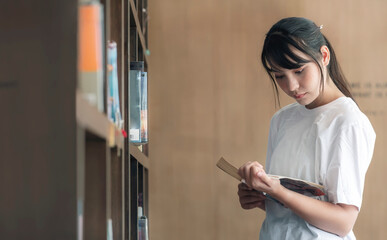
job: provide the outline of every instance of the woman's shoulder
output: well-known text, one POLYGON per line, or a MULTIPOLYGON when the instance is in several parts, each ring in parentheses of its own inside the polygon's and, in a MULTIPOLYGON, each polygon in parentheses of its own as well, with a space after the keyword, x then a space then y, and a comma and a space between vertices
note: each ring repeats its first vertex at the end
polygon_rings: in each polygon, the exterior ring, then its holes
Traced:
POLYGON ((351 98, 347 97, 342 101, 334 106, 327 112, 325 117, 326 123, 333 127, 338 131, 347 129, 352 128, 356 128, 359 130, 364 130, 373 132, 373 128, 371 123, 367 116, 363 113, 357 104, 351 98))
POLYGON ((360 110, 359 106, 355 103, 353 99, 352 99, 348 97, 343 100, 338 104, 334 106, 331 110, 332 117, 336 118, 336 121, 338 121, 343 124, 353 125, 364 124, 364 123, 368 124, 369 120, 367 116, 360 110))

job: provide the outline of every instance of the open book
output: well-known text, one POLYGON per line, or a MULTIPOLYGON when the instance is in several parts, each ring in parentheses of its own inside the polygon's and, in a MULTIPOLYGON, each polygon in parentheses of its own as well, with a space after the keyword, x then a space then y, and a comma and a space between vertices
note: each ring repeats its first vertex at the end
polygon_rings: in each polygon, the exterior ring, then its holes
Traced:
MULTIPOLYGON (((281 180, 280 181, 281 185, 288 189, 307 196, 320 196, 325 195, 324 192, 324 187, 321 185, 311 182, 306 181, 299 179, 292 178, 280 176, 267 174, 270 178, 277 179, 281 180)), ((241 177, 240 177, 238 173, 238 169, 229 163, 222 157, 218 160, 218 161, 216 165, 221 169, 233 177, 240 181, 243 181, 241 177)))

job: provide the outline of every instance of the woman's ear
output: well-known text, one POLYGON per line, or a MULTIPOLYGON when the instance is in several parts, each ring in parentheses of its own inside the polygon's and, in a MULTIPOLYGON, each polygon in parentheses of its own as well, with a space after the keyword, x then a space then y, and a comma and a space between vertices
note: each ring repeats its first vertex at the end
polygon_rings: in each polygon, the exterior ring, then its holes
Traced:
POLYGON ((325 45, 323 45, 320 49, 320 51, 322 55, 322 60, 323 66, 328 66, 330 61, 330 53, 329 48, 325 45))

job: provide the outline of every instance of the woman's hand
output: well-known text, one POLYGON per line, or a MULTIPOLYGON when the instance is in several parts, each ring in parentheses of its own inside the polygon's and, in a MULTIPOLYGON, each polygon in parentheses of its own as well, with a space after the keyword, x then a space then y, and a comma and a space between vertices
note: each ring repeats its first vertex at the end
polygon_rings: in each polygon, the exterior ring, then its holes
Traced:
POLYGON ((255 190, 251 188, 244 183, 240 183, 238 186, 238 194, 240 203, 242 208, 247 210, 250 209, 257 207, 263 210, 265 210, 265 202, 266 196, 261 192, 255 190))
POLYGON ((280 191, 282 187, 279 180, 277 179, 272 179, 267 176, 264 170, 262 165, 255 161, 256 162, 248 162, 238 169, 238 173, 244 181, 245 182, 247 186, 261 192, 264 192, 270 195, 276 195, 278 191, 280 191))
MULTIPOLYGON (((359 211, 356 206, 343 204, 336 204, 319 200, 314 198, 309 197, 287 189, 281 185, 279 179, 273 179, 267 176, 261 164, 257 162, 248 162, 238 169, 238 173, 243 179, 247 186, 258 191, 266 193, 280 202, 310 224, 328 232, 336 234, 342 237, 346 236, 352 229, 357 218, 359 211)), ((240 194, 240 199, 241 205, 247 207, 246 202, 252 203, 243 198, 243 202, 240 194)))

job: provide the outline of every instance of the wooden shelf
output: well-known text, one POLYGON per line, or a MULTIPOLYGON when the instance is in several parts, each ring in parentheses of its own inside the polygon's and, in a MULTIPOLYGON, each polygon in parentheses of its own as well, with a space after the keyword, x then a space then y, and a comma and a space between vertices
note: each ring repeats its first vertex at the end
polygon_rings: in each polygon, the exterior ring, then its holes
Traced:
POLYGON ((117 147, 119 149, 123 149, 124 147, 124 138, 122 132, 122 130, 116 128, 116 126, 112 123, 110 121, 109 126, 109 146, 113 148, 113 147, 117 147))
POLYGON ((141 27, 138 15, 138 12, 134 2, 134 0, 129 0, 130 4, 131 11, 133 15, 135 22, 141 45, 143 50, 144 56, 146 62, 149 63, 149 61, 147 51, 148 50, 146 44, 145 38, 143 33, 141 27))
POLYGON ((110 147, 116 147, 123 150, 124 144, 124 138, 120 129, 117 129, 115 125, 110 121, 108 119, 106 115, 98 111, 97 108, 91 105, 83 98, 81 93, 77 91, 76 96, 76 113, 77 123, 95 135, 107 141, 110 147))
POLYGON ((79 125, 85 128, 90 131, 94 134, 102 138, 107 140, 109 136, 109 121, 105 115, 97 110, 97 108, 89 104, 82 96, 80 92, 76 92, 76 118, 79 125))

